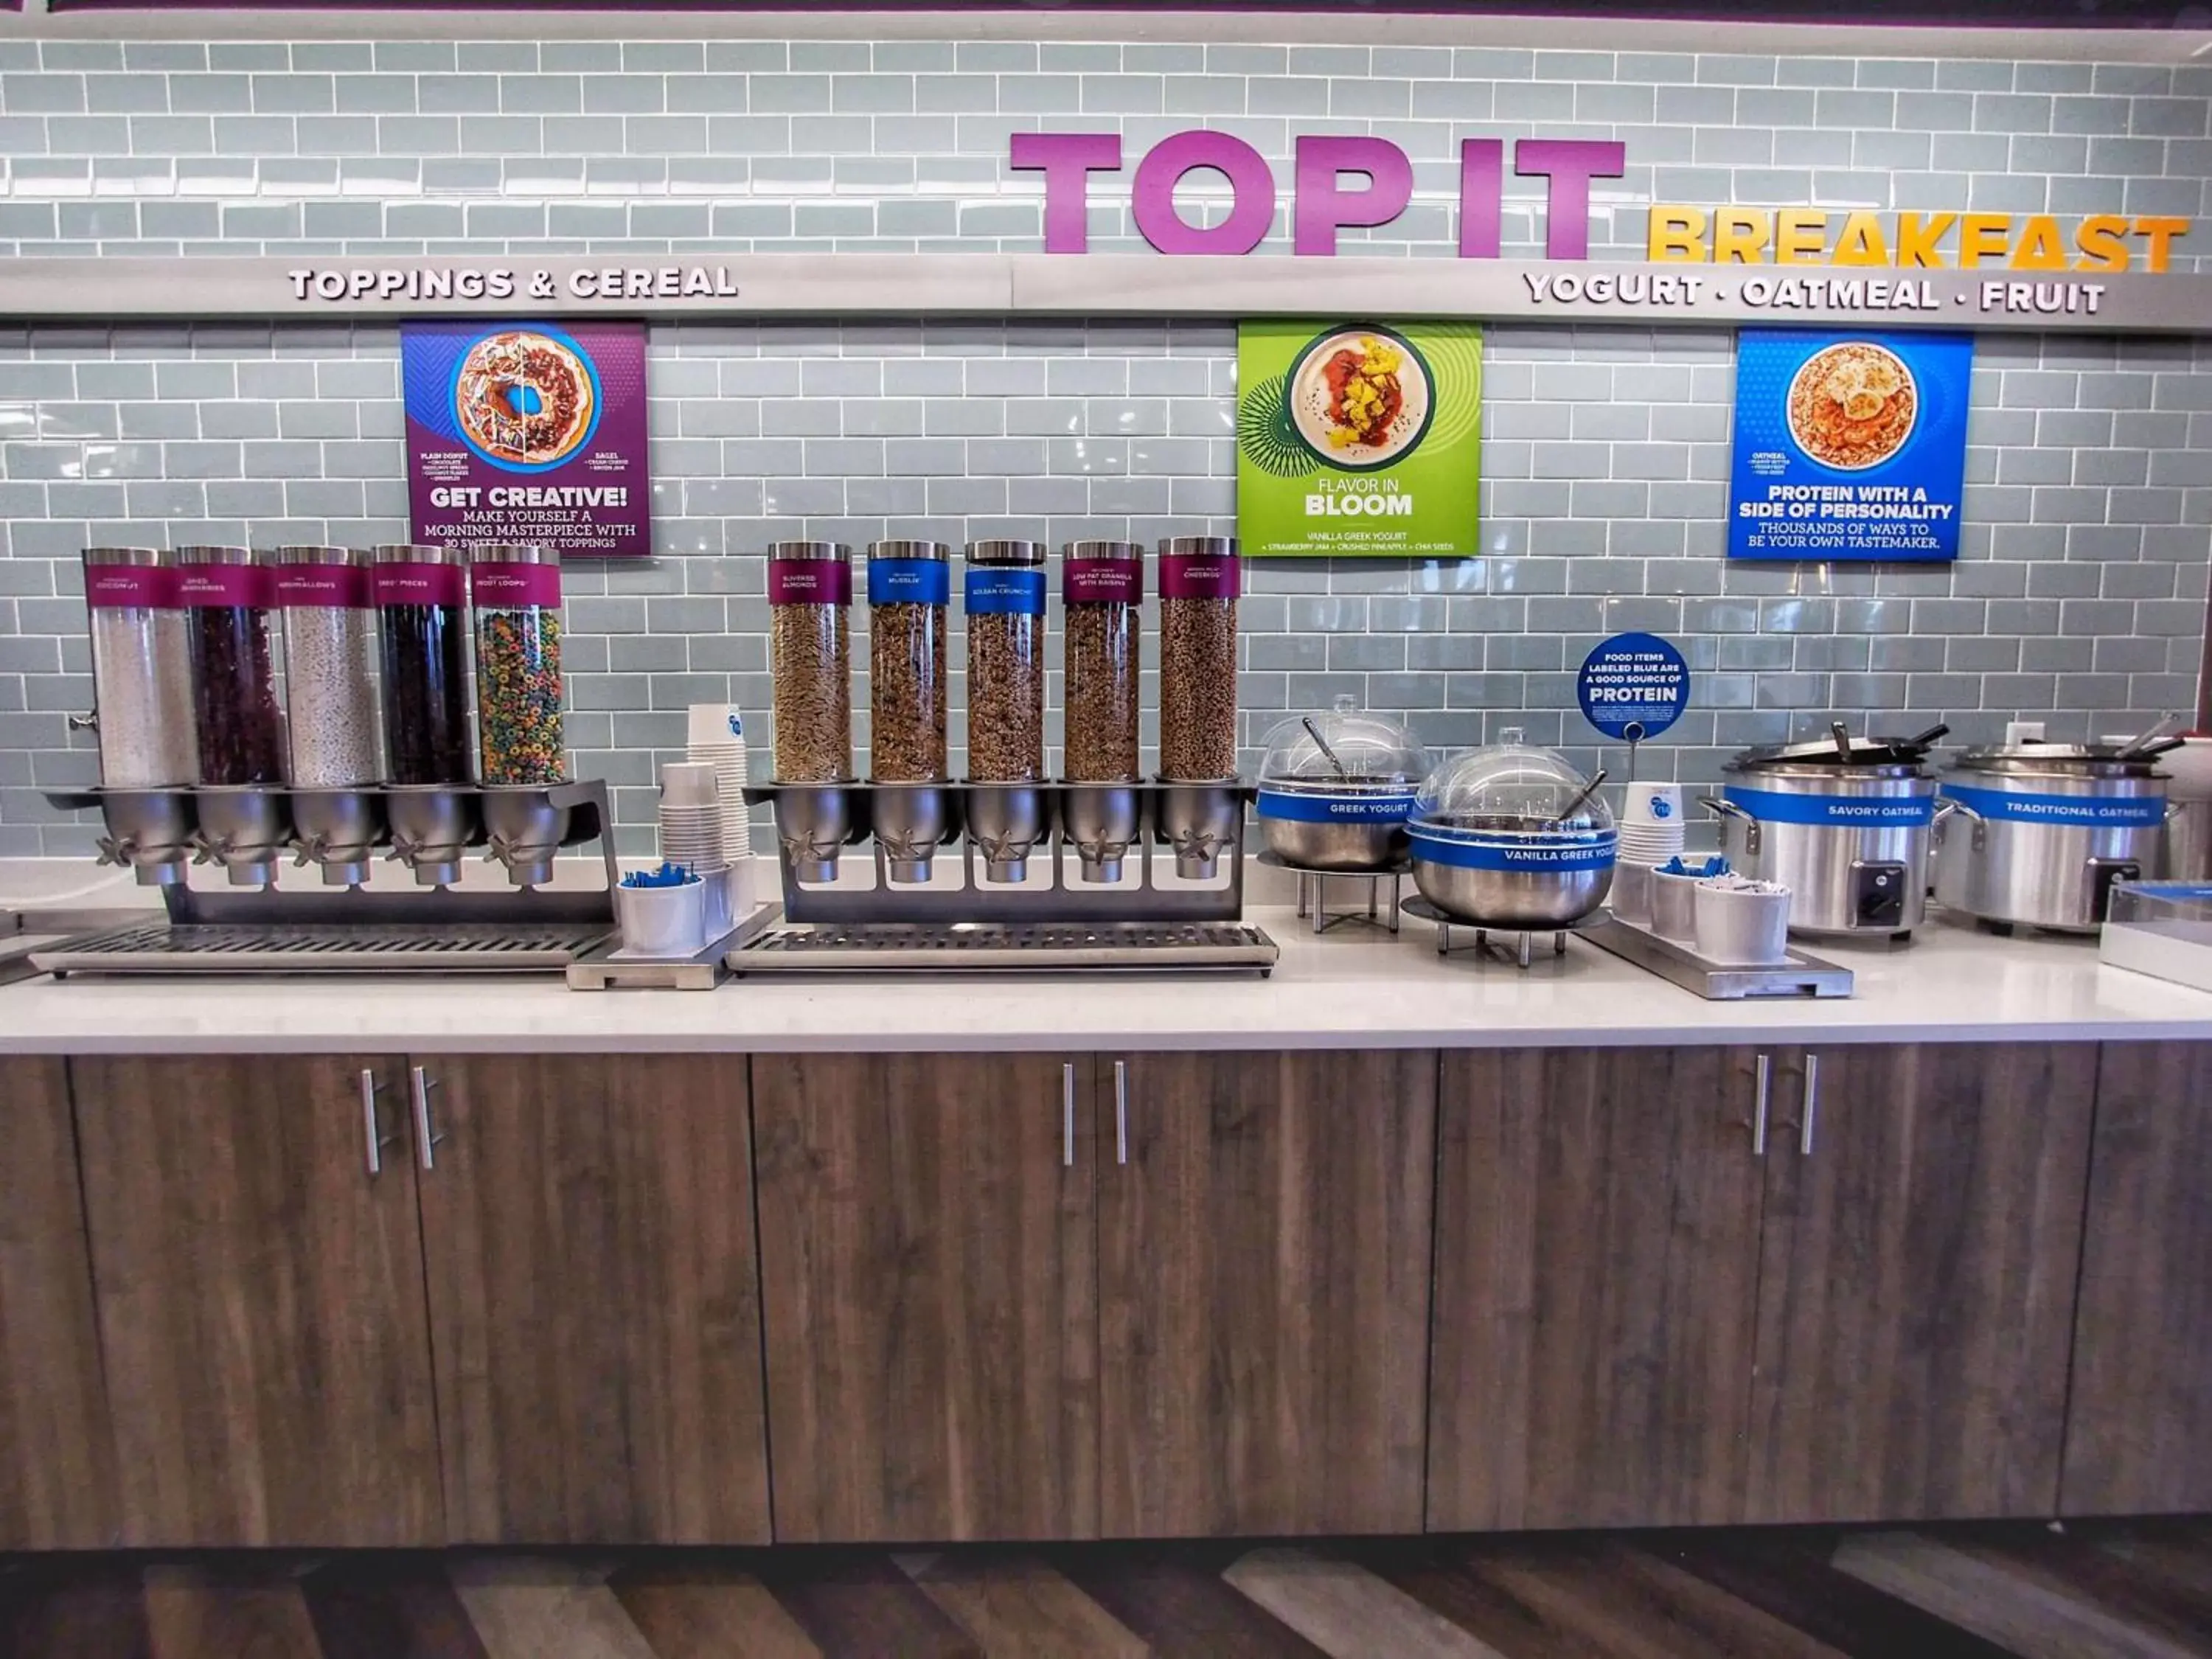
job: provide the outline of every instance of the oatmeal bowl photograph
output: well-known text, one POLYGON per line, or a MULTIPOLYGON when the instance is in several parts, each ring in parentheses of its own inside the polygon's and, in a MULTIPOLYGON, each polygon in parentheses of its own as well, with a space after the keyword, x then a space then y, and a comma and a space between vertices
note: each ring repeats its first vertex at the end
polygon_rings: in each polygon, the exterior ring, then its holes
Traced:
POLYGON ((1807 361, 1793 378, 1788 394, 1786 413, 1790 435, 1808 457, 1821 465, 1840 471, 1863 471, 1893 459, 1908 441, 1919 416, 1920 393, 1910 368, 1893 351, 1870 342, 1852 340, 1826 348, 1807 361))

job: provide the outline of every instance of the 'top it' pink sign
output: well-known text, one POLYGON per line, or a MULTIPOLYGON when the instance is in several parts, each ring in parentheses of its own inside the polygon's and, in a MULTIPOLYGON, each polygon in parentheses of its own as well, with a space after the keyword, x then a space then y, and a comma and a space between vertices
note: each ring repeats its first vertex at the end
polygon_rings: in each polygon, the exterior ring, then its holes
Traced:
MULTIPOLYGON (((1243 139, 1213 131, 1193 130, 1170 135, 1151 148, 1136 165, 1131 208, 1138 230, 1156 250, 1170 255, 1235 255, 1250 252, 1266 237, 1275 218, 1275 181, 1266 157, 1243 139), (1218 173, 1229 181, 1233 202, 1226 219, 1214 226, 1193 226, 1178 211, 1173 192, 1185 174, 1201 168, 1218 173)), ((1334 255, 1340 228, 1386 225, 1405 210, 1413 197, 1413 169, 1406 153, 1388 140, 1365 136, 1299 136, 1295 142, 1292 251, 1298 255, 1334 255), (1364 184, 1346 187, 1346 177, 1364 178, 1364 184)), ((1054 253, 1087 252, 1087 201, 1091 173, 1120 172, 1123 162, 1121 135, 1103 132, 1038 132, 1012 135, 1009 164, 1016 170, 1042 172, 1045 192, 1045 252, 1054 253)), ((1609 141, 1523 139, 1513 146, 1516 175, 1547 177, 1546 254, 1553 259, 1587 258, 1591 181, 1625 172, 1625 145, 1609 141)), ((1504 141, 1468 138, 1461 146, 1459 255, 1462 258, 1498 258, 1504 166, 1504 141)))

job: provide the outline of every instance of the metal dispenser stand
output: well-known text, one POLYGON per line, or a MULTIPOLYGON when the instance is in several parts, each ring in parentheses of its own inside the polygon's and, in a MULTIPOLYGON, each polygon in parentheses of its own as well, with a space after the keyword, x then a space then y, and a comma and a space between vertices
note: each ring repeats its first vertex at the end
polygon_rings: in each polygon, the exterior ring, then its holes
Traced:
POLYGON ((99 861, 133 868, 141 884, 161 889, 167 919, 74 938, 33 953, 33 967, 53 974, 249 974, 558 971, 611 935, 618 879, 605 785, 597 781, 544 786, 374 787, 346 790, 276 787, 48 792, 48 802, 64 810, 99 810, 104 820, 99 861), (598 841, 605 884, 599 889, 548 890, 557 851, 598 841), (505 866, 510 890, 453 890, 465 858, 481 847, 483 860, 505 866), (417 891, 372 890, 362 884, 379 854, 414 871, 417 891), (281 890, 274 884, 278 862, 289 854, 298 866, 319 866, 324 891, 281 890), (225 890, 191 886, 185 872, 193 864, 223 866, 230 880, 225 890))
POLYGON ((951 970, 1017 968, 1271 969, 1279 951, 1262 930, 1242 923, 1247 786, 1227 780, 1212 783, 1040 784, 768 784, 747 789, 747 803, 770 805, 775 819, 783 916, 726 957, 738 974, 915 968, 951 970), (871 842, 874 884, 859 888, 835 881, 846 848, 871 842), (1166 886, 1156 879, 1156 864, 1170 856, 1179 876, 1209 885, 1166 886), (939 859, 956 860, 958 884, 930 882, 939 859), (1048 880, 1027 880, 1031 856, 1046 860, 1048 880), (1068 879, 1069 852, 1085 880, 1068 879))

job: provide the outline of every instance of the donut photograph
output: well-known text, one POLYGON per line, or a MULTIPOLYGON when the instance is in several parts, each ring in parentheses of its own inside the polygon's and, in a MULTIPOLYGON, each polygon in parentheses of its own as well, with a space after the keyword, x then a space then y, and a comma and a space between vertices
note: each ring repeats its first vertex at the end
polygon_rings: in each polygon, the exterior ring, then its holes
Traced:
POLYGON ((463 436, 487 459, 501 464, 537 467, 556 464, 574 453, 592 435, 598 405, 592 372, 575 349, 547 334, 516 329, 489 335, 477 342, 463 357, 454 380, 454 411, 463 436))

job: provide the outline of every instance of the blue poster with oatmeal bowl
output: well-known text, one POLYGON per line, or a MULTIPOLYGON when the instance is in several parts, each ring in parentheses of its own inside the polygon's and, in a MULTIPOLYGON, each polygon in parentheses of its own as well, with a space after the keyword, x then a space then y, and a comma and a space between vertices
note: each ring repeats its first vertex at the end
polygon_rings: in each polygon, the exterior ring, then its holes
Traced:
POLYGON ((1968 333, 1759 330, 1739 334, 1728 546, 1729 557, 1773 561, 1948 562, 1958 556, 1973 341, 1968 333))

